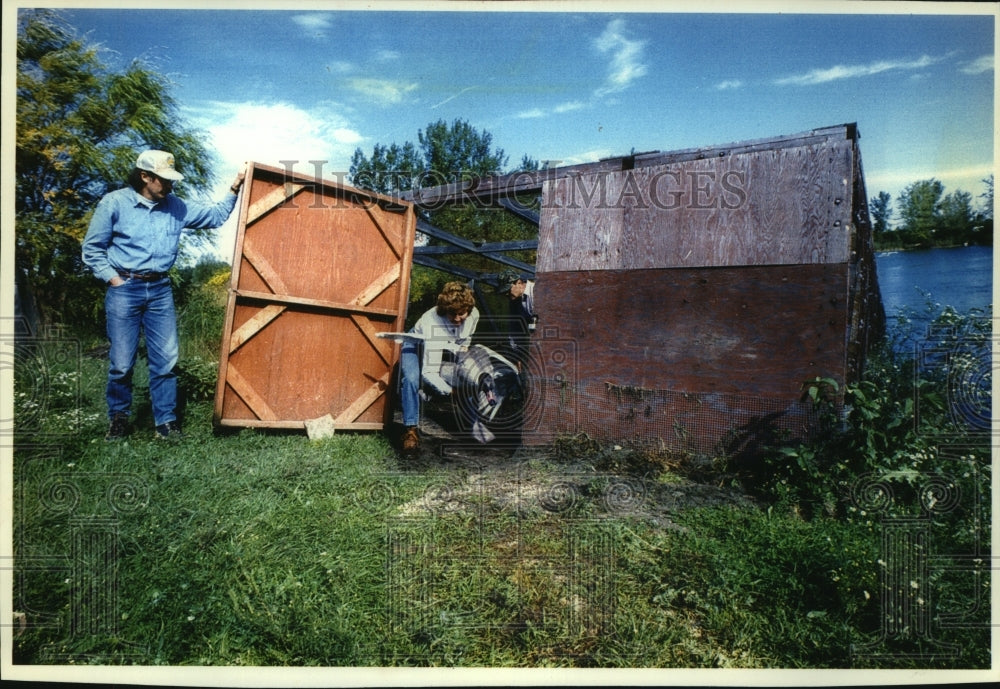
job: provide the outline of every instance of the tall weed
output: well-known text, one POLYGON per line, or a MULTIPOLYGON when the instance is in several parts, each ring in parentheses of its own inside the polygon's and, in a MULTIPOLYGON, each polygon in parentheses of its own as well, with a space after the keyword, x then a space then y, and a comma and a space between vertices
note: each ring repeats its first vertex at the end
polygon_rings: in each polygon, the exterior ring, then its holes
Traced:
POLYGON ((982 469, 988 464, 991 372, 989 315, 978 311, 962 315, 947 307, 932 319, 923 338, 915 337, 909 325, 914 321, 900 313, 893 338, 871 354, 862 379, 844 387, 842 404, 837 403, 836 381, 820 378, 803 383, 803 399, 813 405, 819 419, 816 432, 807 440, 773 446, 761 455, 759 469, 746 478, 747 487, 772 500, 795 506, 807 514, 824 513, 848 517, 850 493, 862 477, 885 476, 910 484, 922 477, 951 470, 949 447, 966 448, 982 469))

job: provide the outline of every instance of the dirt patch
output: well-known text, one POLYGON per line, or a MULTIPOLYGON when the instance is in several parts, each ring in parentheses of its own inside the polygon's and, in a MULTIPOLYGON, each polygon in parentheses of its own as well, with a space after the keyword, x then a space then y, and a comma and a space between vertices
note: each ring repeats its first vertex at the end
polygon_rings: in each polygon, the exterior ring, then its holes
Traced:
POLYGON ((633 450, 616 446, 573 455, 573 461, 567 461, 556 447, 527 448, 459 441, 450 435, 424 432, 420 454, 404 460, 409 468, 435 475, 422 495, 399 507, 399 516, 451 513, 470 510, 511 511, 522 514, 550 513, 595 518, 624 516, 653 519, 667 526, 671 525, 670 515, 693 508, 727 505, 749 507, 755 504, 751 497, 734 488, 708 484, 685 476, 678 466, 670 467, 658 458, 638 458, 633 450))

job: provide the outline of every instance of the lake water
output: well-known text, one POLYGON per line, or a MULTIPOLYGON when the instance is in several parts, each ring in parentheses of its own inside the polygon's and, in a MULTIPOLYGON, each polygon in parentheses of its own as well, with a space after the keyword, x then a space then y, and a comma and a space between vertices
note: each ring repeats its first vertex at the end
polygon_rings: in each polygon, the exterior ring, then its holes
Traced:
POLYGON ((928 372, 948 362, 963 360, 955 357, 958 352, 975 357, 976 365, 954 368, 956 378, 949 377, 949 397, 953 418, 958 424, 960 418, 973 429, 979 431, 990 431, 992 420, 991 392, 993 367, 988 346, 972 340, 940 346, 943 342, 929 327, 931 319, 946 306, 952 306, 959 314, 969 314, 974 309, 986 309, 992 302, 993 272, 993 247, 962 247, 947 249, 880 253, 876 255, 876 265, 891 341, 904 353, 912 355, 928 372), (909 325, 900 325, 895 317, 905 308, 910 318, 909 325))
POLYGON ((885 311, 891 325, 900 308, 912 310, 920 321, 927 316, 928 301, 935 306, 935 313, 945 306, 950 306, 960 313, 967 313, 973 308, 984 309, 992 303, 993 273, 993 247, 966 247, 878 253, 876 257, 877 272, 885 311))

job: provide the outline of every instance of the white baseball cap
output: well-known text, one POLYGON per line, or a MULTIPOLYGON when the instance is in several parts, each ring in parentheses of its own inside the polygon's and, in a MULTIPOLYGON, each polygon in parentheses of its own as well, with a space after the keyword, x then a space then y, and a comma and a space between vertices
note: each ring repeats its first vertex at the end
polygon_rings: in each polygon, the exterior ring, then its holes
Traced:
POLYGON ((175 181, 183 180, 183 175, 174 168, 175 161, 173 155, 167 152, 158 150, 147 150, 140 154, 136 162, 135 168, 152 173, 164 179, 175 181))

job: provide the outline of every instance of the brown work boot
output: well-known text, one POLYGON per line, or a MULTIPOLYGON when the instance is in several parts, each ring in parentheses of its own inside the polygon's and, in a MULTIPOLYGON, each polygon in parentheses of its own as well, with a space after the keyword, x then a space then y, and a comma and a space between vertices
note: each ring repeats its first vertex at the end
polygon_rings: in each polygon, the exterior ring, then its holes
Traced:
POLYGON ((414 425, 410 427, 407 427, 402 437, 402 452, 408 455, 416 453, 419 449, 420 441, 418 431, 414 425))

